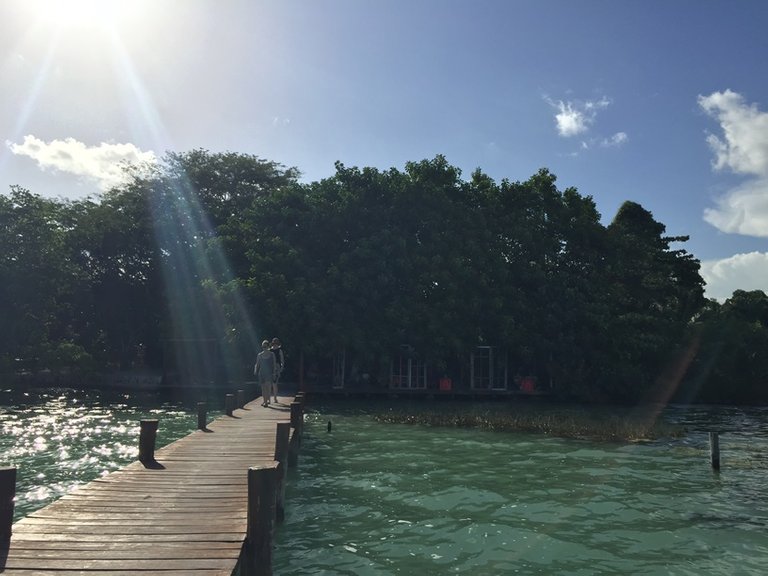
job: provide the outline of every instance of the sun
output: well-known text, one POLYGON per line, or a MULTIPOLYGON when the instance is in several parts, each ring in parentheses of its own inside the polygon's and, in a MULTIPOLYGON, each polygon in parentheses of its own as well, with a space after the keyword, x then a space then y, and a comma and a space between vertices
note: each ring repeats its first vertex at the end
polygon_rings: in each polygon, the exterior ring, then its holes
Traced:
POLYGON ((126 0, 28 0, 28 8, 34 11, 38 16, 54 26, 66 28, 77 27, 111 27, 118 22, 133 2, 126 0))

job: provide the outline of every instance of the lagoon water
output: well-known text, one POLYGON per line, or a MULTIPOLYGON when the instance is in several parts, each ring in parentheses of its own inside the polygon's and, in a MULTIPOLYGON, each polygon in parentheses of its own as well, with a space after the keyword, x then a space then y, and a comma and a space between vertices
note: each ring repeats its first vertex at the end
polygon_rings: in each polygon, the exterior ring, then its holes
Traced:
POLYGON ((689 432, 682 438, 635 444, 617 444, 550 438, 545 436, 376 423, 368 415, 326 407, 310 415, 298 471, 291 474, 286 522, 278 529, 275 556, 276 575, 405 575, 606 574, 765 575, 768 564, 768 410, 728 408, 666 408, 661 417, 684 426, 689 432), (721 430, 721 473, 713 473, 709 463, 708 430, 721 430), (327 433, 327 420, 333 421, 332 432, 327 433))
MULTIPOLYGON (((668 407, 659 417, 688 429, 684 437, 637 444, 619 444, 551 438, 539 435, 378 423, 365 410, 339 404, 315 407, 310 411, 298 469, 290 470, 285 523, 276 530, 274 563, 275 575, 388 575, 619 574, 763 575, 768 564, 768 409, 668 407), (721 431, 722 472, 712 472, 708 460, 708 429, 721 431), (325 431, 328 420, 333 422, 332 432, 325 431)), ((17 519, 83 483, 136 459, 140 418, 160 418, 159 447, 192 431, 197 423, 192 409, 148 395, 79 392, 61 389, 14 394, 0 390, 0 446, 3 464, 18 465, 17 519)))

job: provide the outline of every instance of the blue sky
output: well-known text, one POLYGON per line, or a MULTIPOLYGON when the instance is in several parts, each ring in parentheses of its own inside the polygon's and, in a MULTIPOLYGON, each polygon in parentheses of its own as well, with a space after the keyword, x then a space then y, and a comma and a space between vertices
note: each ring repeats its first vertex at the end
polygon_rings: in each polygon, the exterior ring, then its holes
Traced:
POLYGON ((625 199, 641 202, 674 235, 690 234, 686 248, 702 260, 708 296, 724 299, 736 288, 768 290, 768 2, 703 0, 161 0, 1 0, 0 17, 0 192, 16 183, 44 196, 75 198, 95 194, 119 180, 119 161, 151 160, 170 150, 205 149, 248 153, 300 169, 306 182, 333 175, 336 159, 347 165, 403 168, 405 162, 443 154, 468 177, 477 166, 496 179, 525 180, 543 166, 557 175, 560 188, 573 186, 594 198, 606 224, 625 199))

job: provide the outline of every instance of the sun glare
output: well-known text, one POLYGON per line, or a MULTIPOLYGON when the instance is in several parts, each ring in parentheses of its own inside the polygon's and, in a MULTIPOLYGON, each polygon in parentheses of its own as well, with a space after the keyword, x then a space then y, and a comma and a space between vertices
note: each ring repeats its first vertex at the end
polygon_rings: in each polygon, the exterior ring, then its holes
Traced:
POLYGON ((40 17, 59 27, 109 27, 117 23, 132 3, 124 0, 31 0, 28 7, 33 9, 40 17))

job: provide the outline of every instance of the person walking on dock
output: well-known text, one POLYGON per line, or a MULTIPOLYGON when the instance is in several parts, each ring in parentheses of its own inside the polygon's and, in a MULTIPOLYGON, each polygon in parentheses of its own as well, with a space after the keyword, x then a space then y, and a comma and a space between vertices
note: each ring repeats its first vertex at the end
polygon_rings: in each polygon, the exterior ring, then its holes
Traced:
POLYGON ((254 374, 261 385, 262 397, 262 406, 268 406, 270 403, 270 399, 273 383, 275 382, 277 374, 277 364, 274 353, 270 349, 270 344, 269 340, 262 341, 262 351, 258 354, 254 370, 254 374))
POLYGON ((271 350, 275 356, 276 365, 276 376, 274 380, 272 392, 276 404, 278 400, 278 382, 284 366, 284 354, 282 349, 280 340, 276 337, 272 339, 271 346, 271 350))

